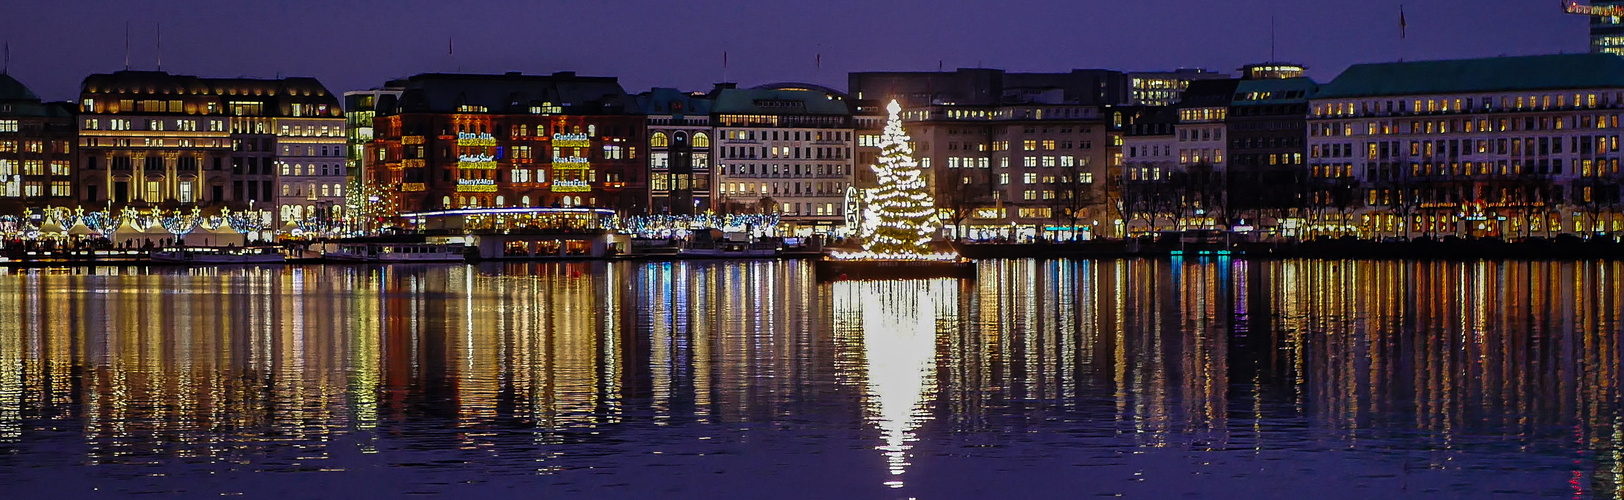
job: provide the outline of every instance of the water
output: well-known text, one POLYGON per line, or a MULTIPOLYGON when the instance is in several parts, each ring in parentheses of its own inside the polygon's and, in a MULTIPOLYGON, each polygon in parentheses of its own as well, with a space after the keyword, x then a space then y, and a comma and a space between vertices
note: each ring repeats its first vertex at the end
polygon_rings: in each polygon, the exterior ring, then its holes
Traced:
POLYGON ((118 497, 144 493, 201 497, 322 498, 440 494, 464 497, 725 498, 1171 498, 1442 498, 1619 497, 1624 455, 1619 368, 1624 262, 1243 261, 1224 260, 1014 261, 983 263, 980 280, 817 284, 806 263, 587 263, 478 266, 226 268, 198 270, 26 271, 0 277, 0 496, 10 498, 118 497))

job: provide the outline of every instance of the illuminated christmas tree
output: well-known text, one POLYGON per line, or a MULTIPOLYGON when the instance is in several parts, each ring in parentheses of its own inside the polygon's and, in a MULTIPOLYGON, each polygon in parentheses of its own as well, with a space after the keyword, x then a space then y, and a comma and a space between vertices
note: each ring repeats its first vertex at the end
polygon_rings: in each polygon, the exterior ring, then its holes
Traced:
POLYGON ((865 193, 865 210, 862 228, 863 247, 870 256, 888 259, 938 259, 943 257, 931 251, 928 246, 939 226, 934 200, 926 181, 925 173, 914 160, 909 137, 904 130, 899 115, 901 107, 894 99, 887 107, 889 119, 881 138, 879 164, 875 166, 878 187, 865 193))

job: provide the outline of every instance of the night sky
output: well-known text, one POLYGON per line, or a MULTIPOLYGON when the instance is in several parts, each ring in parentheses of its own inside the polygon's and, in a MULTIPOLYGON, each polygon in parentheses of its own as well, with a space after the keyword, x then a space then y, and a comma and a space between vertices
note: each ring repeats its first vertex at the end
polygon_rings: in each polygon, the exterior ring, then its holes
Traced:
MULTIPOLYGON (((1316 80, 1327 81, 1352 63, 1398 60, 1399 2, 1360 0, 1033 0, 1014 2, 951 0, 809 0, 797 1, 657 0, 462 1, 386 0, 344 1, 315 0, 5 0, 0 3, 0 39, 10 40, 11 74, 49 100, 75 99, 83 76, 123 68, 125 25, 129 23, 131 69, 154 69, 157 25, 162 24, 163 70, 209 77, 314 76, 334 92, 375 87, 392 78, 433 71, 549 73, 572 70, 584 75, 617 76, 630 93, 661 85, 701 91, 723 78, 722 53, 730 54, 726 78, 747 85, 785 81, 807 81, 844 89, 848 71, 907 70, 984 66, 1019 71, 1064 71, 1075 67, 1149 71, 1194 66, 1230 72, 1242 64, 1268 60, 1270 17, 1277 18, 1278 59, 1307 64, 1316 80)), ((1410 0, 1404 7, 1408 24, 1406 60, 1587 51, 1586 19, 1560 13, 1558 2, 1542 0, 1410 0)))

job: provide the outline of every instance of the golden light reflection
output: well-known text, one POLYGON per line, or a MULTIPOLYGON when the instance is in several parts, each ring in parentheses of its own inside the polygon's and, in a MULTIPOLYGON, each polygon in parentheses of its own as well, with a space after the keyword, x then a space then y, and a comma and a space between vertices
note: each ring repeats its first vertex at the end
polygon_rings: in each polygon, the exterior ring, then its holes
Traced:
POLYGON ((1624 282, 1621 262, 1215 260, 1017 260, 983 264, 979 281, 815 283, 808 267, 792 262, 706 263, 565 263, 450 266, 226 268, 188 272, 132 270, 20 271, 0 276, 0 444, 26 451, 41 429, 71 429, 85 464, 155 463, 174 456, 205 464, 252 464, 271 470, 298 470, 331 462, 339 445, 385 455, 403 448, 458 450, 493 464, 520 454, 535 473, 559 474, 580 459, 571 447, 621 431, 628 441, 664 436, 720 438, 739 428, 864 427, 892 486, 922 484, 920 443, 943 439, 968 454, 1001 449, 1015 433, 1043 442, 1079 429, 1110 436, 1129 447, 1259 451, 1300 446, 1427 450, 1411 467, 1459 471, 1485 441, 1564 463, 1587 496, 1624 497, 1624 399, 1619 388, 1624 282))
POLYGON ((866 381, 868 420, 880 431, 882 442, 877 448, 884 456, 890 478, 884 484, 892 488, 902 488, 918 427, 928 418, 928 408, 935 398, 935 365, 938 321, 953 321, 957 308, 957 280, 932 280, 928 281, 849 281, 836 283, 832 292, 836 335, 850 345, 861 345, 860 355, 864 361, 860 377, 866 381))

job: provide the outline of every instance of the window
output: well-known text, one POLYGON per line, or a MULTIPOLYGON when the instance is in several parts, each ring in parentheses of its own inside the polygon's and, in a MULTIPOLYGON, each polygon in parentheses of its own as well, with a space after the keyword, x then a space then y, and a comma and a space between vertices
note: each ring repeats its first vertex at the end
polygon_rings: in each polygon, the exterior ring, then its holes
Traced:
POLYGON ((663 132, 657 132, 651 137, 650 144, 651 147, 669 147, 669 139, 663 132))

